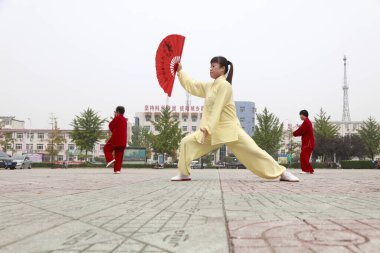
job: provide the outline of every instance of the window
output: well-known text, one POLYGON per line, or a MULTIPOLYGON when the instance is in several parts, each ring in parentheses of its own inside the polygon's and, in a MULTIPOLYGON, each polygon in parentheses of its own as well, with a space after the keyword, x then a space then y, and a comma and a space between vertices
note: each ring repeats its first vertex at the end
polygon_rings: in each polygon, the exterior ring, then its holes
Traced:
POLYGON ((198 116, 192 116, 192 122, 196 122, 198 118, 196 117, 198 116))
POLYGON ((159 121, 161 117, 159 116, 155 116, 155 121, 159 121))
POLYGON ((17 133, 16 136, 17 139, 23 139, 23 133, 17 133))
POLYGON ((38 139, 44 139, 44 133, 38 133, 38 139))
POLYGON ((192 131, 195 132, 196 130, 196 126, 192 126, 192 131))
POLYGON ((63 155, 58 155, 58 161, 63 161, 63 155))
POLYGON ((144 126, 144 128, 143 126, 144 130, 150 131, 151 130, 150 126, 144 126))
POLYGON ((68 148, 70 149, 68 150, 75 150, 75 145, 73 144, 69 144, 68 148))
POLYGON ((58 149, 59 151, 63 151, 64 149, 64 144, 58 144, 58 149))
POLYGON ((186 132, 187 130, 187 126, 182 126, 182 131, 186 132))
POLYGON ((43 144, 37 144, 37 150, 43 150, 44 148, 43 144))
POLYGON ((183 121, 186 122, 187 122, 187 117, 183 117, 183 121))
POLYGON ((151 116, 150 115, 146 115, 145 117, 146 121, 150 121, 151 120, 151 116))
POLYGON ((16 150, 22 150, 22 144, 16 144, 16 150))
POLYGON ((245 107, 240 107, 240 112, 244 112, 245 111, 245 107))
POLYGON ((33 150, 33 144, 27 144, 26 147, 28 151, 29 149, 29 151, 33 150))
POLYGON ((245 122, 245 118, 243 117, 241 117, 240 120, 241 122, 245 122))
POLYGON ((34 137, 34 133, 27 133, 27 139, 28 139, 32 140, 34 137))

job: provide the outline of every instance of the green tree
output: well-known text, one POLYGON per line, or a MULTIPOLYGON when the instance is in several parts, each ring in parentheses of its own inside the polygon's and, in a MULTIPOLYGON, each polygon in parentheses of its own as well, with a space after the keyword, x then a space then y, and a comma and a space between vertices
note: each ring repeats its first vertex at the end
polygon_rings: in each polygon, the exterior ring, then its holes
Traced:
POLYGON ((257 120, 258 124, 255 129, 254 135, 252 137, 257 144, 259 146, 272 156, 275 157, 280 147, 284 131, 283 127, 283 123, 280 123, 279 119, 274 114, 269 112, 265 107, 263 112, 257 114, 257 120))
POLYGON ((2 136, 0 138, 1 138, 0 142, 0 146, 4 152, 11 150, 12 152, 16 151, 14 149, 14 143, 15 139, 12 137, 12 133, 11 132, 7 132, 2 136), (10 147, 12 148, 7 148, 10 147))
POLYGON ((162 154, 166 153, 174 158, 179 147, 181 139, 185 136, 182 132, 179 126, 179 121, 171 117, 171 112, 170 107, 165 107, 161 112, 161 118, 157 121, 152 121, 153 126, 158 133, 157 135, 150 134, 150 141, 151 139, 153 149, 158 153, 162 154))
POLYGON ((49 135, 49 143, 46 150, 50 158, 50 161, 53 162, 56 160, 56 156, 57 156, 59 152, 58 145, 62 144, 65 140, 60 129, 58 127, 57 119, 54 117, 52 117, 51 120, 52 127, 52 131, 49 135))
POLYGON ((353 157, 362 157, 366 155, 366 147, 364 143, 360 137, 355 134, 353 135, 342 136, 335 139, 334 146, 336 157, 338 161, 343 160, 348 160, 352 158, 353 157))
POLYGON ((88 161, 88 151, 92 151, 94 146, 96 142, 105 137, 103 130, 102 132, 102 127, 106 120, 101 118, 93 109, 88 108, 74 118, 71 124, 73 126, 72 139, 75 144, 79 147, 81 151, 85 151, 85 160, 88 161))
POLYGON ((145 147, 147 151, 147 156, 150 157, 151 155, 151 151, 152 145, 150 137, 150 131, 140 126, 133 126, 132 128, 132 132, 131 141, 129 142, 128 143, 129 146, 134 147, 145 147))
POLYGON ((321 107, 319 115, 318 113, 316 118, 314 116, 315 124, 314 122, 315 147, 313 154, 314 158, 319 156, 322 157, 322 163, 328 158, 332 160, 335 150, 334 143, 338 135, 338 127, 330 122, 331 116, 327 116, 325 111, 321 107))
POLYGON ((380 125, 374 118, 370 117, 363 124, 363 126, 358 131, 358 133, 360 137, 364 143, 366 147, 367 155, 373 160, 375 155, 379 153, 380 153, 380 125))

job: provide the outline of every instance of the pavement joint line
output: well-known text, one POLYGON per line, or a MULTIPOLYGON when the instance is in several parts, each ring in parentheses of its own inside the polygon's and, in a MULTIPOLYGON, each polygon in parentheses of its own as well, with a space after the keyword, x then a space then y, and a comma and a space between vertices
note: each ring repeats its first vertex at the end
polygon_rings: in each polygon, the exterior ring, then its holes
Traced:
POLYGON ((220 191, 222 204, 223 213, 225 226, 227 239, 229 253, 235 253, 234 246, 233 248, 232 241, 229 227, 227 214, 225 205, 224 192, 222 187, 222 183, 220 174, 220 170, 218 168, 218 175, 220 191))

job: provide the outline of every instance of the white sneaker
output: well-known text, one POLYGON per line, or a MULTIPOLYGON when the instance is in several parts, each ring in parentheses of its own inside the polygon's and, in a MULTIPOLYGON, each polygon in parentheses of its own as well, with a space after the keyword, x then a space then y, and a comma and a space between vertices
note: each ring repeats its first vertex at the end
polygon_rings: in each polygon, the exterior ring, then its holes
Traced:
POLYGON ((113 160, 108 163, 107 162, 106 168, 113 164, 115 161, 115 159, 113 159, 113 160))
POLYGON ((300 172, 298 173, 300 174, 308 174, 306 172, 302 171, 300 172))
POLYGON ((122 172, 118 171, 115 171, 114 174, 120 174, 122 172))
POLYGON ((280 181, 296 182, 299 182, 299 178, 298 178, 291 173, 287 171, 284 171, 280 178, 280 181))
POLYGON ((190 181, 191 179, 191 177, 189 176, 184 175, 181 173, 179 173, 179 174, 172 178, 171 177, 171 181, 190 181))

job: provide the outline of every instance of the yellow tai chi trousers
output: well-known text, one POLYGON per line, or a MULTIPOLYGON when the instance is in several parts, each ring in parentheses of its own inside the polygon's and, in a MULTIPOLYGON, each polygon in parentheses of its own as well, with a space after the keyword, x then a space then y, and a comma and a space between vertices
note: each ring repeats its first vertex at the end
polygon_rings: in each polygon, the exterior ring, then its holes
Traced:
MULTIPOLYGON (((240 162, 248 169, 258 176, 267 179, 272 179, 277 178, 287 169, 280 165, 265 151, 260 148, 255 142, 242 128, 238 127, 237 129, 238 133, 238 140, 236 141, 226 143, 226 144, 240 162)), ((178 167, 181 173, 185 175, 190 175, 191 169, 190 167, 191 161, 197 159, 206 154, 222 146, 222 144, 211 145, 211 138, 209 134, 202 145, 194 137, 200 133, 195 132, 183 138, 180 145, 180 155, 178 167)))

